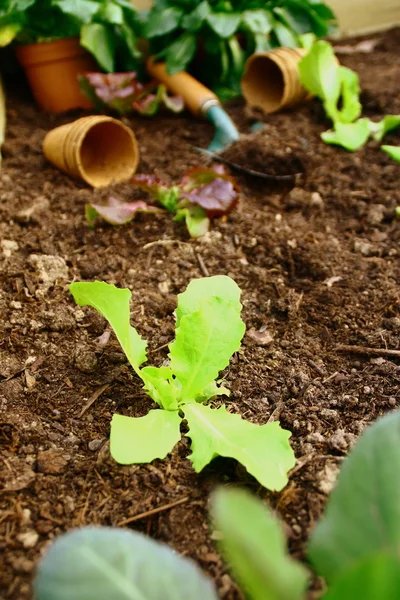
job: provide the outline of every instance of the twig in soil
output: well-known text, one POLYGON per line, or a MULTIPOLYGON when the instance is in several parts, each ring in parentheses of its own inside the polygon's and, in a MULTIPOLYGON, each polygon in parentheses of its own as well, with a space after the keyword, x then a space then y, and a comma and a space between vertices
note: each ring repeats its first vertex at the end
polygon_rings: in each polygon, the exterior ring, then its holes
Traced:
POLYGON ((119 522, 116 526, 121 527, 146 517, 151 516, 170 509, 185 503, 189 500, 189 496, 186 496, 178 500, 154 509, 135 515, 134 516, 119 522))
POLYGON ((339 373, 340 372, 336 371, 321 382, 324 384, 330 381, 336 377, 339 373))
POLYGON ((339 352, 344 352, 369 355, 376 356, 386 355, 387 356, 400 357, 400 350, 396 350, 383 348, 375 348, 353 345, 338 345, 335 350, 339 352))
POLYGON ((109 384, 104 384, 96 390, 95 391, 87 402, 82 409, 78 416, 80 418, 82 417, 84 413, 88 410, 97 399, 110 387, 109 384))
POLYGON ((167 245, 172 244, 185 245, 189 242, 184 242, 180 240, 166 239, 168 240, 157 240, 146 244, 142 247, 143 251, 145 249, 151 248, 158 245, 167 245))
POLYGON ((278 420, 284 407, 284 403, 283 401, 279 401, 270 416, 267 422, 268 423, 274 422, 274 421, 278 420))
POLYGON ((199 253, 195 252, 194 253, 196 258, 203 276, 208 277, 210 276, 210 274, 206 266, 202 257, 199 253))
POLYGON ((316 363, 311 359, 307 359, 308 364, 322 377, 326 376, 326 372, 316 363))

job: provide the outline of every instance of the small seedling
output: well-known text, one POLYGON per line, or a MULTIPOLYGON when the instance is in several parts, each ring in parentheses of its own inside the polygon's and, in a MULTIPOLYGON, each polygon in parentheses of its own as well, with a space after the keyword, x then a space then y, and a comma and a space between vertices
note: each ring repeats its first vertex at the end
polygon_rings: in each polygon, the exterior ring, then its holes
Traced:
POLYGON ((111 456, 120 464, 147 463, 157 458, 165 458, 181 438, 180 425, 184 419, 189 429, 187 435, 191 440, 191 462, 198 473, 217 456, 231 457, 241 462, 260 483, 269 489, 280 490, 287 484, 287 473, 295 464, 294 454, 289 444, 290 432, 282 429, 277 421, 260 426, 243 420, 240 415, 229 413, 223 405, 214 410, 205 403, 218 395, 229 395, 228 390, 216 382, 217 374, 227 366, 233 353, 239 350, 245 327, 241 317, 240 289, 232 279, 224 275, 192 280, 184 293, 178 295, 175 339, 169 346, 169 365, 159 367, 141 366, 146 360, 146 343, 130 324, 129 306, 132 292, 102 282, 72 283, 69 289, 79 306, 92 306, 108 320, 136 374, 142 379, 145 389, 160 408, 151 411, 144 417, 134 418, 117 414, 112 418, 110 441, 111 456))
MULTIPOLYGON (((234 178, 227 174, 221 164, 213 167, 195 167, 186 172, 178 185, 169 186, 154 175, 136 175, 132 180, 134 184, 149 195, 171 213, 175 215, 173 220, 185 222, 190 235, 192 238, 203 236, 209 229, 210 219, 228 214, 237 204, 239 196, 238 187, 234 178)), ((148 212, 157 210, 141 200, 130 203, 123 202, 115 198, 110 198, 107 205, 90 204, 86 205, 86 216, 89 226, 93 227, 97 216, 101 216, 105 220, 111 224, 125 224, 132 220, 137 212, 148 212)))
POLYGON ((151 116, 155 114, 163 107, 175 113, 183 112, 184 104, 183 99, 179 96, 169 96, 165 86, 155 81, 143 83, 139 80, 136 71, 126 73, 113 73, 109 74, 99 73, 86 73, 79 77, 80 88, 93 103, 96 108, 100 110, 108 109, 117 113, 122 116, 137 112, 142 115, 151 116))
POLYGON ((333 129, 322 133, 321 137, 328 144, 339 145, 350 151, 354 151, 365 145, 370 136, 376 141, 380 142, 386 133, 400 126, 400 115, 387 115, 379 122, 374 122, 367 118, 361 117, 362 107, 360 100, 360 88, 358 74, 346 67, 339 65, 332 47, 328 42, 319 40, 314 43, 307 54, 299 63, 300 79, 305 88, 321 99, 326 113, 333 123, 333 129))

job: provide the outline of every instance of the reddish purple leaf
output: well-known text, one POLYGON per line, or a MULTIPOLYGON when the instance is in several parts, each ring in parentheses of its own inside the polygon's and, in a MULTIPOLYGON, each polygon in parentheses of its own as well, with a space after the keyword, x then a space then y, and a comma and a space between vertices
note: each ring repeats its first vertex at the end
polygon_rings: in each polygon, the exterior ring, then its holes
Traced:
POLYGON ((140 200, 130 203, 122 202, 114 197, 110 197, 107 205, 88 204, 86 207, 86 215, 89 225, 92 226, 96 217, 99 215, 107 222, 114 225, 121 225, 130 222, 135 216, 137 212, 152 212, 157 211, 156 207, 149 206, 146 202, 140 200))
MULTIPOLYGON (((82 91, 98 104, 98 101, 121 114, 126 114, 132 112, 132 106, 133 102, 147 91, 148 87, 142 84, 137 78, 137 72, 129 72, 125 73, 113 73, 109 74, 97 73, 86 73, 80 77, 80 84, 82 91)), ((152 90, 156 84, 152 82, 151 86, 152 90)))
POLYGON ((155 114, 162 104, 173 112, 181 112, 184 107, 183 99, 177 96, 169 97, 165 86, 154 80, 146 84, 140 83, 135 72, 105 74, 101 73, 85 73, 79 77, 80 89, 99 107, 106 106, 122 115, 136 111, 141 114, 150 116, 155 114))
POLYGON ((232 177, 226 174, 221 164, 211 168, 205 167, 194 168, 188 171, 181 180, 181 197, 203 208, 206 212, 208 217, 212 218, 221 216, 226 214, 234 208, 238 201, 239 196, 236 182, 232 177))

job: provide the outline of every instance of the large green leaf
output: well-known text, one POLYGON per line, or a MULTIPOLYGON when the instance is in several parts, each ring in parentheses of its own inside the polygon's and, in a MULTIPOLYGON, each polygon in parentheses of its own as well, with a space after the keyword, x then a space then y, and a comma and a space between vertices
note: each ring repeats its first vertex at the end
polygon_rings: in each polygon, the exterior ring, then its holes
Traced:
POLYGON ((358 564, 336 580, 333 585, 323 597, 323 600, 398 600, 400 596, 400 562, 399 555, 395 556, 388 554, 381 554, 367 559, 358 564))
POLYGON ((400 542, 400 411, 396 411, 380 419, 365 431, 342 467, 337 484, 328 503, 325 515, 312 533, 309 549, 309 555, 318 572, 330 582, 334 582, 340 576, 357 564, 383 551, 399 556, 400 542))
POLYGON ((241 13, 237 12, 210 12, 207 16, 207 21, 213 31, 221 38, 226 39, 232 36, 237 30, 241 21, 241 13))
POLYGON ((215 526, 221 536, 219 546, 234 576, 249 600, 299 600, 304 597, 307 586, 308 576, 305 568, 289 557, 286 547, 286 541, 282 526, 274 515, 258 500, 243 490, 221 488, 212 496, 211 511, 215 526))
POLYGON ((213 584, 193 562, 180 556, 165 545, 154 541, 142 534, 125 529, 102 527, 86 527, 63 535, 56 540, 39 563, 34 586, 35 600, 217 600, 218 597, 213 584))
POLYGON ((174 342, 169 345, 170 367, 182 386, 181 398, 182 402, 192 401, 218 376, 219 372, 227 366, 231 357, 240 347, 240 343, 245 331, 245 326, 236 308, 220 297, 212 297, 201 300, 197 311, 182 317, 179 322, 174 342))
POLYGON ((103 70, 109 73, 114 71, 115 63, 115 38, 111 30, 105 25, 97 23, 89 23, 82 26, 80 36, 80 44, 93 55, 103 70))
POLYGON ((231 457, 237 460, 266 488, 279 491, 287 484, 287 472, 295 465, 295 456, 289 444, 290 431, 282 430, 278 422, 269 423, 261 426, 245 421, 237 414, 228 413, 223 405, 218 409, 212 409, 202 404, 192 403, 184 406, 184 414, 189 426, 188 437, 192 439, 190 459, 196 472, 199 472, 217 456, 231 457))
POLYGON ((232 278, 222 275, 207 277, 191 280, 184 292, 178 295, 178 305, 176 310, 177 326, 179 326, 182 316, 195 312, 199 309, 200 303, 203 299, 215 296, 219 297, 228 302, 240 313, 242 307, 240 300, 241 290, 232 278))
POLYGON ((162 52, 158 56, 165 57, 168 75, 185 70, 187 65, 191 62, 196 52, 197 44, 196 36, 188 32, 180 36, 173 42, 162 52))
POLYGON ((62 12, 71 16, 75 18, 82 23, 90 23, 95 13, 99 10, 100 6, 98 2, 91 0, 52 0, 52 4, 59 7, 62 12))
POLYGON ((182 20, 182 27, 190 32, 194 32, 199 30, 203 24, 210 10, 207 0, 203 0, 203 1, 199 3, 197 7, 189 13, 184 16, 182 20))
POLYGON ((90 306, 94 308, 107 319, 114 331, 129 361, 136 372, 140 375, 139 366, 147 360, 146 353, 146 348, 147 342, 143 340, 134 328, 130 324, 130 305, 131 293, 129 289, 120 289, 106 283, 97 281, 93 282, 76 282, 71 284, 69 289, 78 305, 83 306, 90 306))
POLYGON ((177 411, 171 411, 156 409, 150 411, 146 416, 134 418, 116 414, 111 420, 110 451, 112 456, 119 464, 126 464, 149 463, 157 458, 164 459, 173 448, 177 442, 181 439, 180 428, 181 419, 177 411))
POLYGON ((264 9, 260 9, 256 10, 247 10, 242 13, 241 21, 243 25, 250 31, 254 34, 258 34, 266 36, 271 30, 273 26, 273 18, 270 12, 264 9))
POLYGON ((164 35, 172 31, 178 27, 183 14, 183 10, 177 7, 169 7, 161 10, 157 7, 150 11, 150 12, 144 28, 144 36, 147 40, 155 37, 164 35))
POLYGON ((122 8, 118 3, 108 1, 108 2, 100 4, 102 5, 98 14, 98 19, 105 22, 110 23, 117 25, 123 25, 124 21, 124 13, 122 8))
POLYGON ((292 48, 295 48, 299 46, 299 42, 298 37, 294 31, 280 21, 276 21, 273 28, 273 32, 276 37, 278 41, 280 46, 292 48))

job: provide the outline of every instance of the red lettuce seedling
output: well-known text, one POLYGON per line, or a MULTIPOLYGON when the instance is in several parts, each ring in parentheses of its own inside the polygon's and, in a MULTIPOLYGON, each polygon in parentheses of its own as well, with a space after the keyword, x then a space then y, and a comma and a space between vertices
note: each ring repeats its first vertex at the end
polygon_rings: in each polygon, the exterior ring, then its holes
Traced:
POLYGON ((168 96, 165 86, 154 81, 144 84, 139 81, 136 72, 106 74, 102 73, 87 73, 79 77, 80 88, 83 92, 95 105, 99 110, 106 107, 123 115, 135 112, 149 116, 154 115, 163 106, 175 113, 181 112, 184 107, 183 99, 179 96, 168 96))
MULTIPOLYGON (((209 229, 210 219, 228 214, 237 204, 239 196, 239 191, 235 180, 226 173, 222 165, 218 165, 211 167, 198 167, 191 169, 185 173, 179 184, 169 186, 155 175, 138 174, 131 180, 134 184, 149 195, 170 212, 174 214, 174 219, 178 221, 185 220, 187 228, 191 237, 198 237, 205 234, 209 229)), ((92 226, 96 216, 99 215, 108 222, 115 225, 129 223, 138 211, 155 211, 155 207, 149 207, 143 200, 132 203, 124 203, 111 197, 107 206, 100 206, 94 203, 86 206, 86 215, 89 225, 92 226)))

